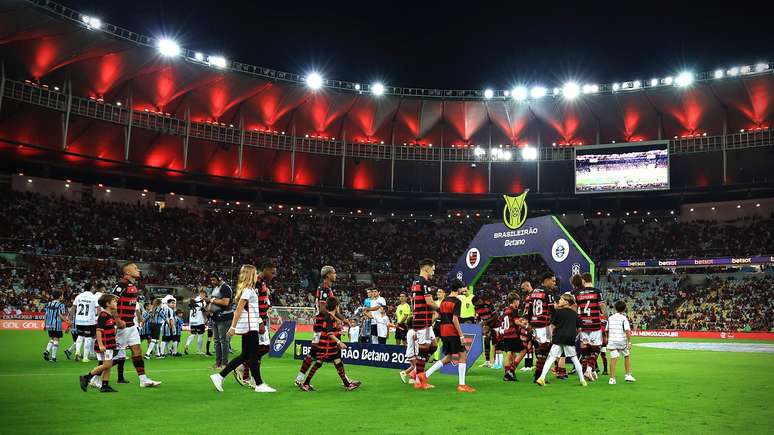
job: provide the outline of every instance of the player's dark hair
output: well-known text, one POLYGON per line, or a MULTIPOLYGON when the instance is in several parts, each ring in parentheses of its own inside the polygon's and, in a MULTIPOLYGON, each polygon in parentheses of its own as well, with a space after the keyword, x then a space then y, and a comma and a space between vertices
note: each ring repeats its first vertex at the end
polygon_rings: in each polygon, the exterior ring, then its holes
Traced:
POLYGON ((593 276, 589 273, 586 273, 582 274, 582 280, 587 283, 592 283, 593 281, 593 276))
POLYGON ((456 278, 451 281, 449 286, 450 288, 450 292, 455 292, 459 290, 461 288, 466 287, 463 281, 459 279, 456 278))
POLYGON ((222 279, 221 278, 221 273, 217 271, 211 271, 209 274, 209 278, 215 278, 218 280, 222 279))
POLYGON ((335 298, 328 298, 326 301, 326 309, 329 313, 330 312, 334 311, 338 306, 338 300, 335 298))
POLYGON ((182 315, 183 313, 183 311, 179 309, 177 309, 175 313, 177 314, 175 315, 182 315))
POLYGON ((107 307, 107 305, 114 299, 115 299, 119 298, 115 295, 111 294, 104 294, 99 298, 98 302, 99 306, 103 308, 103 309, 107 307))
POLYGON ((125 274, 126 272, 126 271, 129 267, 130 266, 135 264, 135 262, 131 261, 129 261, 122 264, 121 269, 122 274, 125 274))
POLYGON ((84 292, 85 291, 91 291, 91 290, 93 286, 91 282, 88 282, 83 285, 84 292))
POLYGON ((106 285, 104 282, 100 282, 96 285, 97 291, 104 292, 105 288, 106 290, 106 285))
POLYGON ((475 294, 471 300, 471 301, 474 306, 477 306, 481 300, 480 296, 475 294))
POLYGON ((583 286, 584 279, 578 274, 576 274, 571 277, 571 284, 574 289, 581 289, 583 286))
POLYGON ((419 265, 420 269, 421 269, 427 266, 433 266, 435 265, 435 261, 429 258, 425 258, 425 259, 420 260, 419 265))
POLYGON ((146 301, 143 306, 145 307, 152 306, 152 303, 147 301, 146 301))
POLYGON ((63 293, 62 292, 62 291, 57 290, 52 292, 52 298, 56 300, 57 299, 61 298, 63 293))
POLYGON ((543 273, 540 278, 540 280, 541 284, 547 280, 555 277, 555 275, 553 272, 549 271, 544 273, 543 273))
POLYGON ((523 279, 521 282, 521 284, 528 283, 531 287, 532 285, 532 283, 530 279, 523 279))
POLYGON ((265 260, 261 263, 261 270, 265 270, 269 269, 276 268, 276 267, 275 263, 271 260, 267 260, 269 259, 265 260))
POLYGON ((616 311, 620 313, 626 311, 627 306, 625 302, 622 300, 620 300, 616 302, 614 306, 615 306, 616 311))

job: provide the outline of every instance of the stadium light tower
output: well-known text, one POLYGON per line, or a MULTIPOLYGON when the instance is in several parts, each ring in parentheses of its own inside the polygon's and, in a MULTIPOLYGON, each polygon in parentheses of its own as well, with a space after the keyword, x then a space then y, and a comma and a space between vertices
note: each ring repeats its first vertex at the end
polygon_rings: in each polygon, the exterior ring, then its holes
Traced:
POLYGON ((523 148, 522 147, 521 152, 522 158, 525 160, 536 160, 538 156, 538 152, 536 148, 529 146, 527 146, 523 148))
POLYGON ((538 99, 542 98, 547 95, 547 89, 544 87, 540 86, 536 86, 531 89, 530 94, 533 99, 538 99))
POLYGON ((693 73, 685 71, 687 72, 682 72, 676 76, 674 83, 678 86, 683 87, 691 85, 694 81, 694 77, 693 73))
POLYGON ((173 40, 167 38, 163 38, 158 41, 158 50, 163 56, 172 57, 178 56, 181 52, 180 46, 173 40))
POLYGON ((581 90, 578 84, 574 82, 569 82, 564 85, 562 89, 562 93, 565 99, 572 100, 579 96, 581 90))
POLYGON ((484 90, 484 98, 488 100, 493 98, 494 94, 494 92, 492 89, 488 88, 484 90))
POLYGON ((314 90, 320 89, 323 84, 323 79, 321 75, 316 72, 311 72, 306 78, 306 82, 309 87, 314 90))
POLYGON ((380 96, 384 94, 385 90, 385 86, 381 83, 380 82, 376 82, 371 85, 370 90, 371 88, 371 93, 376 96, 380 96))

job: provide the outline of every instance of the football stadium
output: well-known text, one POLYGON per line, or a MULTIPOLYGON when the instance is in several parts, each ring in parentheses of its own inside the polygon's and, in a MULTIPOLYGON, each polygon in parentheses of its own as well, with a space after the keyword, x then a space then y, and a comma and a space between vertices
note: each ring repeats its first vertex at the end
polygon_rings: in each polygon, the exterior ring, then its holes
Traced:
POLYGON ((406 9, 268 4, 245 2, 123 2, 0 0, 0 412, 5 434, 79 433, 444 433, 764 433, 773 424, 774 371, 774 62, 769 17, 719 9, 704 23, 705 12, 684 14, 684 26, 667 15, 593 16, 562 11, 521 14, 524 42, 512 42, 511 29, 479 21, 488 11, 462 11, 447 5, 406 9), (712 26, 718 38, 691 29, 712 26), (516 44, 515 54, 496 49, 506 43, 516 44), (625 29, 627 41, 612 41, 625 29))

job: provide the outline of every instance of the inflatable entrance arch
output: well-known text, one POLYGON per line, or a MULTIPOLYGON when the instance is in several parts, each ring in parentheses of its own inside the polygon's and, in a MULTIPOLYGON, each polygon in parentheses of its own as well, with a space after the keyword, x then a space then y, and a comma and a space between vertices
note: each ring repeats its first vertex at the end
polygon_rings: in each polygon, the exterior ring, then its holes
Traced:
MULTIPOLYGON (((595 265, 555 216, 550 215, 522 220, 516 229, 510 229, 506 222, 512 227, 513 220, 508 220, 507 211, 510 207, 506 205, 503 223, 487 224, 482 227, 449 274, 449 280, 459 278, 472 289, 488 268, 493 258, 536 254, 540 255, 559 280, 559 286, 562 291, 571 291, 570 279, 573 274, 590 273, 595 278, 595 265)), ((526 205, 522 214, 526 218, 526 205)))

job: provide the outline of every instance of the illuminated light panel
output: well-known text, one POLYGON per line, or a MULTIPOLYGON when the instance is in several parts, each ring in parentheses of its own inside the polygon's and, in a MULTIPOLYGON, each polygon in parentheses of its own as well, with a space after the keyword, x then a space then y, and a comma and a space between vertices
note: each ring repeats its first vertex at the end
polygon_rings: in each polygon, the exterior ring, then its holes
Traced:
POLYGON ((531 89, 530 94, 533 99, 539 99, 545 97, 547 94, 547 89, 544 87, 540 86, 536 86, 531 89))
POLYGON ((378 82, 377 82, 371 85, 371 93, 374 95, 379 96, 383 95, 385 91, 385 87, 382 83, 378 82))
MULTIPOLYGON (((523 101, 527 99, 528 93, 527 89, 523 86, 518 86, 513 88, 511 92, 512 98, 517 101, 523 101)), ((533 88, 533 98, 539 98, 541 97, 536 97, 534 92, 536 88, 533 88)))
POLYGON ((675 85, 682 87, 688 86, 692 84, 694 80, 694 76, 693 73, 689 72, 681 72, 674 80, 675 85))
POLYGON ((538 152, 536 148, 529 146, 522 148, 521 153, 523 159, 526 160, 536 160, 538 156, 538 152))
POLYGON ((484 94, 483 94, 485 99, 492 99, 494 95, 494 91, 491 89, 486 89, 485 91, 484 89, 484 94))
POLYGON ((659 82, 660 81, 656 78, 654 78, 650 80, 650 86, 658 86, 659 82))
POLYGON ((179 45, 173 40, 167 38, 163 38, 158 41, 158 49, 160 53, 164 56, 171 57, 177 56, 181 53, 181 49, 179 45))
POLYGON ((323 84, 323 78, 319 73, 313 72, 306 77, 306 83, 311 89, 316 90, 321 88, 323 84))
POLYGON ((579 96, 581 90, 578 84, 574 82, 570 82, 565 84, 562 88, 562 93, 565 98, 569 100, 574 99, 579 96))
POLYGON ((209 63, 214 66, 220 68, 226 68, 227 64, 227 62, 225 58, 221 56, 210 56, 209 59, 209 63))
POLYGON ((735 76, 739 75, 740 71, 740 68, 738 67, 731 67, 727 72, 728 75, 731 76, 735 76))
POLYGON ((721 69, 717 69, 719 70, 715 70, 713 75, 715 79, 719 79, 724 77, 724 71, 721 69))

